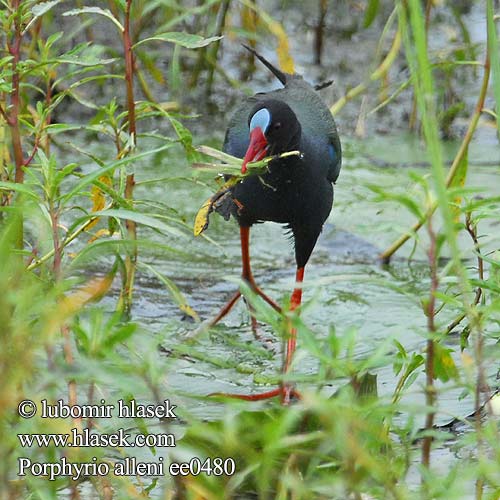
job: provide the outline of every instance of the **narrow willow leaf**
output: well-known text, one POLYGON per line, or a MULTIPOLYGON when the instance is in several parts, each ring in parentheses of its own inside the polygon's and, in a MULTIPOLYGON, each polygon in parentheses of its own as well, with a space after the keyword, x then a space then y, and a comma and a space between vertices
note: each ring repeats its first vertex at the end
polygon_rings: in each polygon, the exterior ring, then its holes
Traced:
POLYGON ((364 28, 368 28, 373 22, 376 17, 377 14, 379 9, 379 0, 369 0, 365 13, 364 21, 363 22, 363 26, 364 28))
MULTIPOLYGON (((160 26, 160 30, 162 31, 169 29, 173 26, 177 26, 181 25, 188 18, 193 18, 193 16, 199 16, 204 13, 210 10, 214 4, 219 4, 221 0, 205 0, 203 2, 199 2, 198 1, 199 5, 190 8, 188 8, 185 1, 181 9, 179 15, 173 15, 169 16, 165 23, 160 26)), ((144 6, 149 5, 151 10, 156 9, 157 7, 155 2, 150 2, 144 6)), ((148 8, 145 8, 144 13, 145 15, 148 11, 148 8)), ((203 17, 198 17, 201 19, 203 17)))
POLYGON ((117 26, 121 33, 125 30, 119 21, 118 21, 108 9, 104 9, 97 7, 88 6, 77 9, 73 9, 69 11, 64 12, 62 16, 72 16, 84 14, 96 14, 101 15, 109 19, 117 26))
MULTIPOLYGON (((101 229, 100 229, 87 241, 87 245, 93 243, 101 238, 105 237, 109 237, 113 235, 110 231, 109 229, 103 228, 101 229)), ((93 225, 96 225, 93 223, 99 221, 98 217, 94 222, 87 226, 86 230, 88 231, 93 225)))
POLYGON ((135 332, 137 328, 137 325, 133 323, 121 324, 118 328, 112 330, 106 336, 102 347, 104 352, 108 351, 118 344, 124 342, 132 336, 135 332))
POLYGON ((56 310, 47 311, 47 320, 42 322, 46 334, 54 333, 60 329, 65 322, 72 316, 80 311, 84 306, 90 302, 99 300, 107 293, 111 286, 117 270, 115 265, 109 274, 102 277, 90 279, 87 283, 73 292, 68 294, 61 299, 56 310))
POLYGON ((296 150, 283 153, 279 155, 268 156, 257 162, 251 162, 247 164, 247 173, 242 174, 241 170, 243 159, 232 156, 228 154, 207 146, 200 146, 195 149, 197 151, 225 162, 224 164, 214 163, 202 163, 198 162, 191 164, 194 168, 212 171, 216 169, 219 173, 237 176, 241 179, 249 176, 261 174, 265 172, 269 163, 277 159, 281 159, 293 156, 300 156, 301 152, 296 150))
POLYGON ((228 163, 233 163, 241 165, 243 159, 228 154, 211 147, 203 145, 196 147, 197 151, 208 156, 215 158, 228 163))
POLYGON ((31 12, 33 16, 24 29, 22 33, 26 33, 35 21, 49 11, 56 5, 62 2, 64 0, 52 0, 40 3, 35 5, 31 8, 31 12))
POLYGON ((185 237, 185 233, 177 228, 164 223, 153 216, 125 209, 109 209, 96 212, 91 214, 92 216, 107 217, 114 217, 125 220, 131 220, 135 222, 152 228, 165 233, 169 233, 176 236, 185 237))
POLYGON ((181 56, 182 46, 177 43, 174 47, 172 55, 170 59, 169 70, 169 74, 168 79, 170 92, 175 94, 182 86, 181 56))
POLYGON ((39 200, 39 195, 31 189, 29 185, 5 181, 0 182, 0 191, 13 191, 21 193, 26 195, 35 200, 39 200))
MULTIPOLYGON (((84 58, 77 55, 73 56, 63 56, 53 61, 62 64, 68 64, 86 67, 88 67, 112 64, 118 60, 118 58, 105 58, 107 59, 99 58, 84 58)), ((121 75, 118 77, 123 78, 121 75)), ((114 76, 115 78, 118 76, 114 76)))
POLYGON ((65 195, 61 197, 61 202, 66 203, 77 194, 82 192, 84 188, 91 184, 101 176, 119 167, 135 162, 140 159, 163 151, 173 146, 170 142, 156 149, 146 151, 142 153, 128 156, 112 162, 108 165, 93 172, 87 175, 65 195))
POLYGON ((379 195, 384 200, 388 200, 397 202, 404 206, 420 220, 424 215, 418 204, 411 198, 407 195, 394 193, 387 191, 376 185, 368 185, 368 188, 379 195))
MULTIPOLYGON (((35 4, 31 9, 32 14, 34 15, 35 19, 43 15, 53 8, 53 7, 59 3, 63 0, 51 0, 49 1, 44 2, 37 4, 35 4)), ((34 20, 30 21, 31 22, 34 20)))
POLYGON ((243 5, 240 13, 241 25, 244 31, 248 33, 256 34, 259 23, 259 18, 255 10, 251 9, 247 6, 243 5))
POLYGON ((70 264, 73 269, 91 260, 95 261, 98 256, 104 255, 109 256, 110 252, 115 254, 118 252, 129 252, 135 248, 156 249, 189 258, 189 256, 170 246, 157 242, 153 242, 149 239, 126 240, 122 239, 107 238, 109 239, 100 239, 87 243, 74 257, 70 264))
POLYGON ((166 84, 165 83, 165 78, 163 72, 163 68, 157 67, 157 60, 155 55, 151 55, 148 51, 143 50, 135 52, 141 63, 144 67, 149 73, 156 82, 162 85, 166 84))
POLYGON ((191 317, 198 322, 200 321, 199 316, 189 304, 186 299, 182 293, 178 288, 173 281, 168 278, 151 266, 142 262, 138 265, 147 269, 159 279, 166 287, 169 291, 172 297, 178 306, 180 310, 191 317))
MULTIPOLYGON (((468 286, 461 262, 461 253, 458 244, 453 215, 450 208, 445 172, 443 162, 442 146, 439 137, 436 112, 436 101, 432 71, 432 66, 429 56, 427 45, 427 38, 425 26, 425 19, 420 0, 408 0, 413 40, 409 39, 405 33, 405 40, 407 56, 414 79, 417 104, 421 114, 424 134, 431 164, 431 170, 438 206, 444 222, 444 233, 451 250, 452 258, 455 267, 460 276, 465 291, 468 286)), ((400 13, 404 13, 404 8, 399 8, 400 13)))
POLYGON ((132 48, 135 48, 147 42, 154 41, 164 41, 176 44, 186 48, 192 49, 204 47, 215 41, 220 40, 224 36, 214 36, 205 38, 199 35, 184 33, 186 32, 167 32, 165 33, 161 33, 144 39, 135 44, 132 48))
POLYGON ((278 42, 278 46, 276 50, 278 58, 280 69, 285 72, 290 73, 294 73, 294 62, 290 52, 288 38, 282 24, 275 20, 266 12, 261 7, 257 8, 255 3, 249 0, 241 0, 241 3, 256 13, 261 21, 266 25, 268 29, 276 38, 278 42))
POLYGON ((493 91, 496 103, 497 134, 500 134, 500 62, 498 38, 494 17, 493 4, 492 0, 487 0, 487 40, 490 57, 490 62, 493 80, 493 91))
POLYGON ((185 150, 187 159, 190 163, 195 162, 199 159, 199 156, 192 144, 192 135, 190 131, 179 121, 171 116, 167 113, 164 113, 167 117, 172 125, 179 139, 185 150))
MULTIPOLYGON (((465 183, 467 175, 468 167, 468 147, 466 151, 461 160, 455 174, 451 180, 449 188, 456 188, 463 187, 465 183)), ((462 196, 457 196, 453 200, 453 204, 450 206, 455 223, 459 221, 460 215, 460 206, 462 202, 462 196)))

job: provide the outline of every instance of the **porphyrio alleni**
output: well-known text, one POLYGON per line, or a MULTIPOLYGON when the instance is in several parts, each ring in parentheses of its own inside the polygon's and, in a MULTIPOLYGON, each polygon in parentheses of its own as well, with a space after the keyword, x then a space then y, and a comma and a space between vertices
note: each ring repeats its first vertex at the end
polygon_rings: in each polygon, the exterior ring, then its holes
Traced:
MULTIPOLYGON (((294 310, 301 305, 304 270, 332 207, 333 199, 333 185, 337 179, 341 165, 341 146, 334 120, 328 108, 313 87, 297 74, 285 74, 252 49, 246 46, 277 78, 285 87, 266 93, 259 93, 243 102, 232 116, 226 133, 223 150, 232 155, 244 159, 241 173, 245 173, 248 163, 260 160, 264 157, 298 149, 302 155, 273 160, 268 166, 268 171, 263 175, 247 177, 232 187, 229 196, 224 196, 215 209, 228 220, 231 215, 239 222, 242 259, 242 277, 252 289, 279 312, 281 308, 256 285, 251 271, 249 249, 249 235, 252 224, 268 221, 282 224, 292 233, 295 251, 296 269, 296 284, 290 299, 290 308, 294 310)), ((256 400, 279 396, 284 404, 288 404, 295 391, 291 385, 283 383, 278 389, 255 395, 232 395, 243 399, 256 400)), ((296 344, 296 329, 290 328, 283 367, 284 374, 289 370, 296 344)), ((215 324, 228 313, 241 295, 238 290, 210 324, 215 324)), ((252 314, 252 327, 255 331, 256 321, 252 314)))

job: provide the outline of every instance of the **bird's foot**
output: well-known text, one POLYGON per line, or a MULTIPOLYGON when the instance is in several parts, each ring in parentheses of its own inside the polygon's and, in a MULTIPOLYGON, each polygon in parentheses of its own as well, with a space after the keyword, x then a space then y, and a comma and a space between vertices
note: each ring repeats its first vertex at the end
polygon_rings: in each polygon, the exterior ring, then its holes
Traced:
POLYGON ((274 339, 262 333, 259 328, 257 319, 256 319, 251 310, 250 309, 251 321, 251 327, 253 335, 256 341, 260 343, 266 350, 274 354, 275 353, 275 349, 273 345, 274 339))
POLYGON ((265 301, 276 311, 281 314, 281 307, 271 298, 260 289, 255 283, 253 280, 249 281, 249 285, 252 291, 258 295, 265 301))
POLYGON ((301 399, 301 395, 300 394, 293 386, 289 385, 284 385, 282 388, 281 397, 281 401, 282 405, 287 406, 295 399, 299 400, 301 399))
POLYGON ((281 402, 284 406, 288 405, 295 399, 301 399, 300 393, 291 385, 284 385, 274 389, 263 393, 246 395, 247 394, 218 393, 212 393, 208 396, 213 396, 224 397, 249 401, 259 401, 280 396, 281 402))
POLYGON ((216 324, 223 318, 228 314, 237 301, 241 296, 241 292, 237 291, 221 309, 217 315, 211 320, 208 322, 208 326, 213 326, 216 324))

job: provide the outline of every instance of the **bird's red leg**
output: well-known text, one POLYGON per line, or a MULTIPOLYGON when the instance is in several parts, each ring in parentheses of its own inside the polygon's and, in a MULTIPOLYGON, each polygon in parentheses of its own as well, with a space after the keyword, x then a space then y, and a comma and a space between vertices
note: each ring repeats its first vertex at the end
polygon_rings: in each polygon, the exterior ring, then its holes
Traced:
MULTIPOLYGON (((241 252, 242 256, 242 279, 245 280, 253 291, 260 296, 279 313, 281 310, 280 306, 263 292, 256 284, 251 271, 249 249, 249 237, 250 227, 240 227, 241 252)), ((219 322, 222 318, 228 314, 234 305, 241 296, 241 292, 237 291, 223 307, 213 320, 210 321, 209 325, 212 326, 219 322)), ((255 335, 257 331, 256 329, 257 323, 250 308, 250 313, 252 317, 252 330, 255 335)))
POLYGON ((220 321, 223 317, 227 315, 237 301, 241 296, 241 292, 237 291, 229 300, 223 307, 216 316, 215 318, 210 321, 209 326, 213 326, 220 321))
MULTIPOLYGON (((251 395, 215 393, 214 396, 219 395, 249 401, 257 401, 280 396, 283 405, 288 405, 293 396, 300 397, 300 395, 290 384, 284 383, 279 387, 267 392, 251 395)), ((296 284, 293 292, 291 298, 290 310, 294 310, 301 305, 302 293, 302 286, 304 275, 304 266, 296 270, 296 284)), ((283 373, 285 374, 289 371, 296 346, 296 341, 297 333, 295 328, 289 327, 290 335, 287 344, 285 360, 283 366, 283 373)))
POLYGON ((280 306, 272 299, 265 294, 256 284, 251 271, 249 248, 249 239, 250 227, 240 227, 241 252, 242 254, 242 277, 249 285, 252 290, 261 297, 279 313, 281 310, 280 306))
MULTIPOLYGON (((305 267, 298 267, 296 273, 296 284, 291 297, 290 306, 291 312, 301 305, 302 293, 302 286, 305 267)), ((286 374, 289 370, 296 347, 297 332, 295 328, 290 328, 290 335, 287 344, 286 355, 283 367, 283 373, 286 374)), ((282 396, 282 403, 286 405, 289 404, 291 397, 295 392, 292 386, 288 384, 283 384, 281 396, 282 396)))
MULTIPOLYGON (((249 227, 240 227, 241 248, 242 256, 242 277, 249 285, 254 292, 259 295, 276 310, 280 312, 281 308, 271 299, 256 285, 251 271, 249 249, 249 227)), ((239 394, 216 393, 210 394, 213 396, 222 396, 251 401, 257 401, 280 396, 283 404, 288 405, 293 396, 299 397, 298 393, 290 384, 282 384, 280 387, 263 393, 249 395, 239 394)), ((296 285, 291 297, 291 310, 295 309, 301 304, 302 292, 302 285, 304 273, 304 267, 297 268, 296 277, 296 285)), ((296 328, 290 328, 290 336, 287 342, 286 354, 285 361, 283 365, 283 373, 287 373, 292 360, 296 345, 296 328)), ((215 324, 227 314, 241 295, 241 292, 236 292, 211 323, 211 326, 215 324)), ((252 317, 252 330, 256 333, 257 322, 250 308, 250 313, 252 317)))

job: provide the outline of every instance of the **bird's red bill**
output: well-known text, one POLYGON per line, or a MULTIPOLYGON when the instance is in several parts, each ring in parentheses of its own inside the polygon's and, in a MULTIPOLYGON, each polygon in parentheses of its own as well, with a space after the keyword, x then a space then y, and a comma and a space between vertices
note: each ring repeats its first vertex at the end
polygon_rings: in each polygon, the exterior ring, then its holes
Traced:
POLYGON ((247 170, 247 164, 251 162, 259 161, 265 157, 267 152, 268 143, 260 127, 255 127, 250 133, 250 142, 244 158, 241 170, 241 174, 245 174, 247 170))

